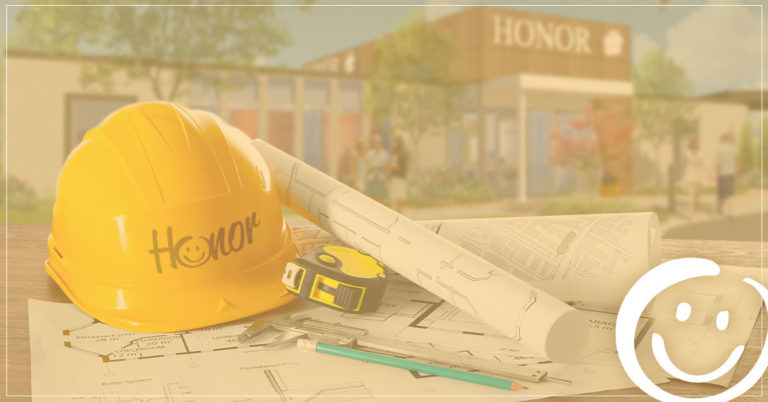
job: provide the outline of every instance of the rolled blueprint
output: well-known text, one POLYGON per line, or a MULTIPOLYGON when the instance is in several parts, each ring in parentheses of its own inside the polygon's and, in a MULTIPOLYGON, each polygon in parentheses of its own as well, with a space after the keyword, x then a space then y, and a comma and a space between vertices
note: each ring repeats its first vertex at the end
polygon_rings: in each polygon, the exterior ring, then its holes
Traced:
POLYGON ((424 223, 433 231, 508 272, 574 306, 600 311, 617 312, 624 297, 633 284, 647 271, 660 263, 660 233, 658 219, 654 212, 557 216, 492 218, 437 221, 424 223))
POLYGON ((545 357, 556 362, 570 361, 578 357, 586 343, 589 331, 587 321, 582 313, 554 297, 458 246, 431 231, 261 140, 254 140, 253 144, 267 162, 274 183, 285 205, 345 242, 370 254, 403 276, 545 357))
MULTIPOLYGON (((500 268, 574 306, 595 311, 616 312, 628 290, 643 274, 660 263, 660 233, 658 219, 654 212, 580 215, 462 219, 435 221, 417 221, 423 226, 500 268)), ((320 245, 344 243, 317 227, 294 228, 295 239, 300 250, 308 250, 320 245)))

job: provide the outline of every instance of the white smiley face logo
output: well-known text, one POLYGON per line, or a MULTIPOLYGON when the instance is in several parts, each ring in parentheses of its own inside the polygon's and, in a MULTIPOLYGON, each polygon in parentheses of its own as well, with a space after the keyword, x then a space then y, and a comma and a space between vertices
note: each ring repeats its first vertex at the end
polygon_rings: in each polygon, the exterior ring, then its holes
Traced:
MULTIPOLYGON (((751 370, 737 384, 718 394, 700 398, 687 398, 674 395, 660 388, 649 379, 640 366, 634 346, 635 335, 640 317, 648 304, 662 291, 675 284, 689 279, 706 276, 717 276, 720 271, 719 265, 710 260, 698 258, 680 258, 663 263, 649 271, 638 280, 629 291, 623 301, 617 317, 616 342, 619 358, 627 374, 639 388, 656 399, 666 401, 728 401, 741 395, 758 382, 768 366, 767 338, 759 358, 751 370)), ((736 346, 726 361, 718 368, 708 373, 700 375, 693 375, 679 369, 670 359, 662 336, 656 333, 652 333, 652 349, 653 355, 664 370, 671 375, 688 382, 699 383, 714 380, 729 372, 736 364, 744 351, 744 345, 736 346)), ((764 303, 768 306, 768 290, 759 283, 749 278, 743 278, 744 282, 752 286, 763 298, 764 303)), ((691 315, 691 306, 683 302, 678 305, 675 317, 682 322, 686 321, 691 315)), ((720 311, 716 318, 716 326, 721 331, 726 331, 730 317, 729 311, 720 311)))

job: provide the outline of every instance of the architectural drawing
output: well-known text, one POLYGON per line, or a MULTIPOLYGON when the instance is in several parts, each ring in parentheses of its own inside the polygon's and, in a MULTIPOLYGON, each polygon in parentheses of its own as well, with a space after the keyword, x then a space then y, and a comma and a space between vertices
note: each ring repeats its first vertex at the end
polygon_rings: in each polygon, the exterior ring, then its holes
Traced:
POLYGON ((238 342, 237 337, 250 323, 235 324, 198 330, 164 334, 143 334, 139 335, 104 325, 98 321, 94 320, 86 325, 75 328, 63 330, 64 346, 97 356, 105 362, 113 362, 137 359, 148 359, 166 356, 176 356, 229 350, 239 348, 256 348, 263 347, 265 343, 251 343, 244 346, 238 342))
MULTIPOLYGON (((263 347, 272 334, 232 349, 231 339, 247 326, 248 322, 238 322, 217 327, 172 334, 138 334, 116 329, 93 320, 71 304, 30 300, 29 307, 33 395, 84 395, 75 399, 111 400, 106 395, 128 401, 191 401, 202 395, 223 395, 222 401, 292 401, 331 397, 335 400, 355 400, 377 395, 498 395, 498 390, 416 373, 317 354, 305 354, 292 345, 275 350, 263 347)), ((301 305, 293 314, 310 315, 314 319, 367 329, 376 335, 440 350, 486 358, 517 365, 535 365, 546 370, 549 377, 571 382, 525 383, 527 389, 516 394, 521 399, 533 399, 552 394, 565 395, 628 387, 633 384, 624 375, 615 352, 615 314, 584 310, 590 326, 589 341, 582 356, 570 364, 553 363, 477 320, 467 313, 406 280, 395 276, 390 282, 381 308, 373 314, 347 314, 312 304, 301 305)), ((745 344, 762 304, 759 295, 741 288, 739 278, 759 276, 758 270, 723 266, 718 278, 703 278, 704 282, 688 282, 659 295, 646 312, 649 318, 641 320, 636 342, 639 357, 650 363, 649 333, 660 332, 674 348, 669 351, 682 367, 704 367, 721 362, 720 352, 728 353, 734 344, 745 344), (711 318, 719 310, 734 311, 728 331, 717 331, 711 318), (692 309, 691 321, 682 324, 674 319, 674 309, 680 301, 690 302, 692 309)), ((647 370, 655 381, 665 382, 664 371, 649 364, 647 370)), ((726 383, 733 377, 730 373, 715 383, 726 383)))
POLYGON ((414 222, 261 140, 256 140, 251 143, 257 148, 269 167, 273 181, 285 205, 348 244, 367 252, 403 276, 497 330, 518 340, 539 355, 554 361, 568 361, 576 357, 587 340, 588 331, 587 322, 581 313, 560 300, 542 291, 452 242, 436 235, 425 227, 414 222))
POLYGON ((585 215, 503 218, 460 220, 451 220, 429 223, 433 231, 492 263, 496 266, 521 278, 573 305, 584 308, 616 312, 624 294, 643 273, 660 263, 660 233, 655 213, 624 213, 585 215))
MULTIPOLYGON (((242 322, 173 334, 140 334, 123 331, 95 321, 71 304, 29 300, 29 306, 32 371, 32 390, 35 395, 82 395, 76 399, 111 400, 107 397, 119 396, 120 400, 184 402, 198 400, 200 396, 220 395, 219 401, 257 401, 360 400, 376 395, 503 395, 496 389, 418 373, 330 356, 301 352, 293 343, 274 350, 262 346, 273 334, 267 334, 239 347, 231 347, 231 338, 246 327, 242 322)), ((567 379, 572 383, 553 382, 525 383, 526 389, 514 395, 524 399, 535 399, 554 394, 570 394, 628 387, 632 384, 619 367, 578 362, 567 364, 552 363, 538 356, 457 308, 402 278, 390 282, 382 309, 373 314, 359 315, 347 314, 312 304, 304 304, 293 314, 310 315, 316 319, 364 328, 375 334, 440 350, 474 355, 514 364, 544 365, 552 378, 567 379), (459 328, 465 326, 472 331, 464 332, 459 328)))
MULTIPOLYGON (((478 356, 516 365, 553 364, 550 360, 543 358, 507 336, 480 322, 469 314, 422 289, 401 277, 390 282, 385 297, 388 303, 375 313, 365 314, 338 313, 332 310, 321 308, 314 308, 310 311, 313 319, 366 328, 380 336, 410 342, 420 343, 430 347, 478 356)), ((616 352, 613 338, 615 329, 615 314, 591 311, 585 311, 590 327, 589 342, 584 352, 577 361, 582 364, 611 366, 621 370, 616 352)), ((642 318, 639 325, 641 329, 647 328, 653 320, 642 318)), ((639 344, 643 340, 646 331, 640 331, 636 340, 639 344)))
POLYGON ((352 401, 371 398, 371 394, 364 383, 358 379, 340 377, 329 382, 328 376, 318 376, 313 367, 294 367, 286 369, 277 368, 264 370, 264 374, 268 379, 275 393, 282 401, 303 400, 325 400, 332 395, 334 401, 352 401))
MULTIPOLYGON (((660 244, 658 220, 654 213, 624 213, 568 216, 493 218, 418 222, 423 226, 505 271, 509 272, 578 308, 611 312, 616 312, 624 294, 643 273, 660 263, 660 244)), ((297 243, 302 251, 324 244, 344 244, 325 230, 314 227, 294 228, 297 243)), ((418 282, 433 280, 430 274, 417 267, 418 282)))

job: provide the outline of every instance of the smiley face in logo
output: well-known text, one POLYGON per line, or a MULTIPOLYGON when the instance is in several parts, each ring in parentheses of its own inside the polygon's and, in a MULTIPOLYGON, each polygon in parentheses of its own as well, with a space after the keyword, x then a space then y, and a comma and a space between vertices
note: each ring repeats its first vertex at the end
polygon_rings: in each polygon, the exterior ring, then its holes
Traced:
POLYGON ((206 262, 210 257, 208 240, 202 236, 198 237, 187 236, 179 240, 177 251, 179 256, 179 262, 183 265, 191 268, 200 266, 206 262))
MULTIPOLYGON (((689 279, 707 276, 717 276, 720 272, 719 266, 712 261, 698 258, 682 258, 666 262, 649 271, 636 282, 627 294, 621 306, 617 317, 616 342, 619 358, 626 372, 636 385, 649 395, 659 400, 668 401, 726 401, 736 398, 748 390, 758 381, 768 366, 768 350, 764 347, 755 365, 743 379, 730 388, 718 394, 701 398, 686 398, 671 394, 654 384, 644 372, 639 363, 635 350, 634 339, 640 317, 648 304, 660 293, 671 286, 689 279)), ((744 350, 744 345, 735 346, 728 359, 716 369, 708 373, 700 375, 693 375, 679 369, 670 359, 662 336, 656 333, 652 333, 652 351, 655 358, 666 372, 682 380, 695 383, 706 382, 719 378, 728 372, 735 366, 744 350)), ((764 303, 768 306, 768 290, 759 283, 749 278, 742 279, 761 295, 764 303)), ((676 317, 679 321, 685 321, 690 317, 691 309, 687 303, 680 303, 677 308, 676 317)), ((728 327, 729 311, 719 312, 716 321, 717 328, 722 331, 728 327)))

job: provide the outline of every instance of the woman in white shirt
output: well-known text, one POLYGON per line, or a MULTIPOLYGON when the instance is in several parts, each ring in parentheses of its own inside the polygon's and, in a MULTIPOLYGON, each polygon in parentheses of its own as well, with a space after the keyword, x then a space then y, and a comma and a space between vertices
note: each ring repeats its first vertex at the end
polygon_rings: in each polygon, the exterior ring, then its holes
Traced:
POLYGON ((689 208, 692 216, 696 215, 699 208, 699 196, 702 184, 704 180, 704 161, 699 149, 698 137, 694 137, 689 140, 688 147, 684 154, 684 173, 682 181, 688 192, 689 208))

